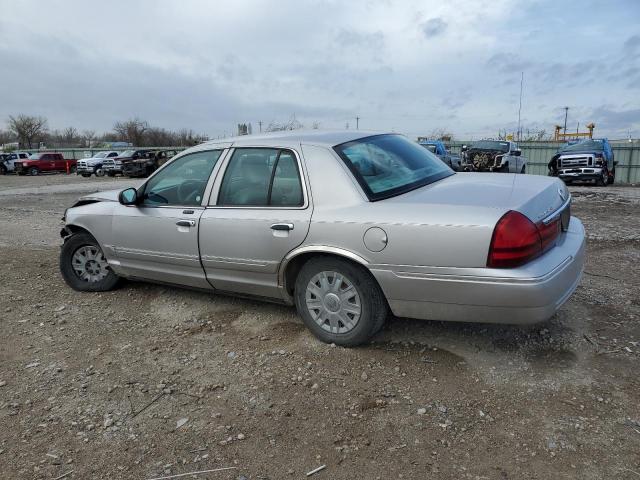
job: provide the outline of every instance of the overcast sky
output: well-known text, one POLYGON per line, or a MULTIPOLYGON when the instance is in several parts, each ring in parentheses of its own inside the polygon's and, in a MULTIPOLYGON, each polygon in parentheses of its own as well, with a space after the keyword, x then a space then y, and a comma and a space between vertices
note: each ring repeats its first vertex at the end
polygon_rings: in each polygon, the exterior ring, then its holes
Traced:
POLYGON ((0 126, 10 114, 26 113, 47 116, 51 128, 73 127, 107 132, 116 121, 138 116, 155 126, 176 129, 187 127, 214 137, 233 132, 238 122, 251 122, 256 132, 259 122, 286 121, 293 115, 306 126, 318 121, 322 128, 355 128, 355 117, 360 116, 360 129, 393 130, 415 136, 443 128, 462 138, 494 137, 499 129, 516 129, 521 71, 524 72, 523 128, 553 130, 553 124, 564 122, 564 105, 569 106, 569 128, 595 121, 597 134, 617 138, 640 135, 640 1, 636 0, 448 0, 369 0, 174 1, 0 0, 0 126))

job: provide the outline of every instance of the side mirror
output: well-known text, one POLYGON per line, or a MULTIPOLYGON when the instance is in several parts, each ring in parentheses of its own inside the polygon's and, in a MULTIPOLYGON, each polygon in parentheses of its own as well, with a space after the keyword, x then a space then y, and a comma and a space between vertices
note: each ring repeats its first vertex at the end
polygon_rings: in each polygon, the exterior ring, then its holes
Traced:
POLYGON ((614 160, 613 164, 615 165, 613 166, 617 166, 619 162, 616 160, 614 160))
POLYGON ((137 190, 134 188, 129 188, 120 192, 119 197, 118 196, 119 202, 123 205, 137 205, 137 190))
POLYGON ((512 152, 512 155, 517 157, 520 156, 521 156, 521 150, 516 150, 512 152))

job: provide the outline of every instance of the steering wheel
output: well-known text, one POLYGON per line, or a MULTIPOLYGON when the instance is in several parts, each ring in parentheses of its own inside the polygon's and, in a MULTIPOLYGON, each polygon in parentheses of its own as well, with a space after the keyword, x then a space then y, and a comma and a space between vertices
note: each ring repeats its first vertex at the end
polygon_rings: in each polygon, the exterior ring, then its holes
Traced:
POLYGON ((176 194, 178 198, 179 203, 186 205, 199 203, 202 199, 197 199, 203 190, 203 182, 199 180, 188 180, 181 183, 178 187, 176 194))

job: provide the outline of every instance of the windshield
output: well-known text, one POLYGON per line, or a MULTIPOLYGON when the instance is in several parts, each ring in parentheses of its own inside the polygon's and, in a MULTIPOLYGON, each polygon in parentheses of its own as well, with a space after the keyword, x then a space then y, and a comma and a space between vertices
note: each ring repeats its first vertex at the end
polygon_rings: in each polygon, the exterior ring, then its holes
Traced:
POLYGON ((436 145, 432 144, 419 144, 428 150, 433 153, 436 153, 436 145))
POLYGON ((368 137, 338 145, 334 149, 347 165, 371 201, 375 201, 397 195, 431 183, 454 174, 452 170, 436 156, 418 144, 400 135, 387 134, 368 137))
POLYGON ((597 140, 589 139, 572 144, 568 144, 562 147, 559 151, 562 152, 570 152, 599 151, 603 151, 604 147, 604 142, 601 140, 597 140))
POLYGON ((484 140, 485 141, 480 141, 472 143, 470 148, 472 149, 491 150, 503 152, 509 152, 509 142, 494 141, 490 141, 484 140))
POLYGON ((44 155, 41 153, 36 153, 31 155, 30 159, 35 160, 41 159, 40 158, 44 155))
POLYGON ((122 157, 132 157, 135 152, 135 150, 128 150, 123 152, 122 152, 117 156, 122 157))
POLYGON ((93 156, 95 157, 92 158, 105 158, 108 152, 100 152, 93 156))

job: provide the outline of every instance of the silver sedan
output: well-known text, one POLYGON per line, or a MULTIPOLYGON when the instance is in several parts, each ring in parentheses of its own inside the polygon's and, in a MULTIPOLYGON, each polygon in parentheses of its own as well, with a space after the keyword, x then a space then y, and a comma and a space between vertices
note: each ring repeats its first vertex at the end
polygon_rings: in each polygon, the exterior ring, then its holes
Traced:
POLYGON ((69 286, 80 291, 103 291, 115 288, 123 277, 279 301, 296 307, 308 328, 322 341, 351 346, 366 342, 382 327, 390 312, 399 317, 437 320, 526 324, 548 320, 575 290, 581 278, 584 258, 584 229, 579 219, 570 216, 570 194, 561 180, 540 176, 504 174, 456 173, 426 149, 398 134, 367 134, 351 131, 329 132, 315 130, 211 141, 185 151, 160 168, 138 188, 87 195, 66 211, 60 262, 61 273, 69 286))

